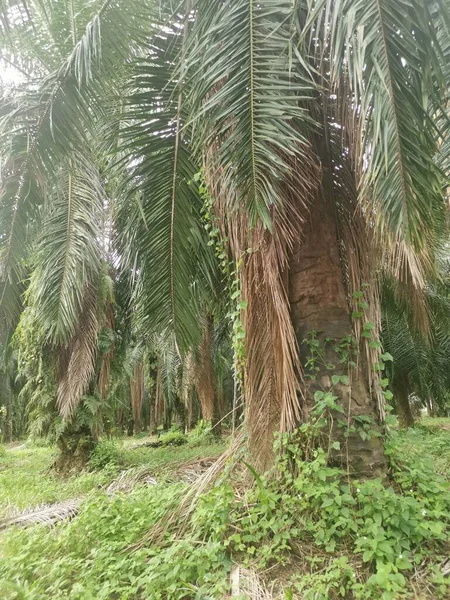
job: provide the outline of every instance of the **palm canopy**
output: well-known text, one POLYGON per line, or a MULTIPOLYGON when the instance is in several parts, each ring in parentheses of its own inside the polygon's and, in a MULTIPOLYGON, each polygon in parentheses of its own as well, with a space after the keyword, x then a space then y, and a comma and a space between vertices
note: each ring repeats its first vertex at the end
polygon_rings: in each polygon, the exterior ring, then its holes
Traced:
MULTIPOLYGON (((422 291, 433 270, 446 227, 445 203, 448 133, 448 69, 450 16, 446 0, 321 0, 311 1, 237 0, 233 3, 190 0, 181 3, 126 0, 102 1, 4 0, 1 5, 1 42, 5 59, 17 67, 22 79, 14 92, 3 94, 1 130, 2 188, 0 201, 2 306, 14 326, 24 282, 31 278, 27 300, 34 305, 49 344, 69 348, 90 346, 99 325, 96 289, 105 258, 101 242, 106 227, 116 246, 116 263, 130 279, 137 317, 147 334, 172 330, 180 354, 199 341, 198 316, 213 292, 215 264, 200 219, 202 200, 191 180, 201 170, 228 256, 240 264, 241 289, 248 308, 244 320, 250 349, 247 380, 249 400, 277 397, 286 427, 297 419, 298 358, 284 281, 291 250, 321 189, 337 216, 345 275, 351 293, 381 265, 410 289, 420 312, 422 291), (90 333, 79 324, 88 304, 92 315, 90 333)), ((66 405, 68 413, 80 396, 79 390, 66 405)), ((91 351, 85 365, 85 381, 93 359, 91 351)))

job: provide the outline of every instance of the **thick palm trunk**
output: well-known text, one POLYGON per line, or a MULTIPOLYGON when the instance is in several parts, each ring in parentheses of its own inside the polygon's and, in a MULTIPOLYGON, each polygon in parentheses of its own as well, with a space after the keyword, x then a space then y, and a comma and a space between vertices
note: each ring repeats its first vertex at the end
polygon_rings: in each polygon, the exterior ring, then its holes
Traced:
POLYGON ((413 416, 409 400, 409 388, 407 380, 403 378, 401 378, 394 387, 395 401, 396 401, 400 427, 405 428, 412 427, 414 424, 414 416, 413 416))
POLYGON ((177 396, 176 396, 173 402, 174 408, 178 418, 178 423, 180 428, 184 433, 186 430, 186 409, 184 404, 182 400, 177 396))
POLYGON ((212 355, 214 323, 212 317, 207 316, 203 333, 199 354, 199 358, 195 366, 195 377, 197 394, 200 402, 203 419, 212 423, 215 432, 219 433, 221 415, 217 390, 217 384, 212 355))
POLYGON ((57 471, 64 474, 77 473, 81 472, 86 466, 89 460, 90 455, 96 444, 96 440, 87 426, 78 427, 75 425, 66 430, 58 439, 57 444, 60 452, 52 467, 57 471))
POLYGON ((317 390, 334 392, 344 410, 344 414, 334 413, 331 438, 340 442, 340 450, 334 450, 333 461, 347 464, 356 475, 367 476, 377 475, 385 466, 381 438, 372 435, 367 440, 365 433, 361 434, 356 417, 370 417, 373 423, 372 427, 378 434, 377 417, 375 403, 369 389, 364 371, 365 365, 358 361, 358 366, 351 369, 349 385, 340 384, 332 386, 332 375, 349 375, 348 365, 341 362, 341 356, 332 348, 336 345, 326 341, 330 338, 339 341, 353 335, 351 312, 345 290, 335 217, 331 207, 319 198, 312 208, 308 222, 304 224, 303 238, 294 250, 290 265, 289 282, 289 293, 292 319, 300 350, 301 361, 304 366, 310 354, 310 347, 302 341, 315 331, 323 352, 323 358, 316 361, 314 366, 318 369, 314 374, 315 380, 310 378, 306 372, 306 401, 305 412, 307 418, 314 404, 314 394, 317 390), (345 422, 352 427, 338 426, 338 419, 345 422))

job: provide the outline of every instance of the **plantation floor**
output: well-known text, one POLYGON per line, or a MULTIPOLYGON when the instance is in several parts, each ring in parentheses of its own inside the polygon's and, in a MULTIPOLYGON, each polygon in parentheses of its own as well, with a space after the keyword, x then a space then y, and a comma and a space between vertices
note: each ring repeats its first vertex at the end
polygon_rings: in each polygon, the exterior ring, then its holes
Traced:
POLYGON ((12 444, 0 456, 0 519, 23 510, 44 504, 50 504, 74 498, 84 497, 91 493, 102 493, 102 489, 114 480, 122 470, 143 466, 158 473, 164 467, 186 462, 207 456, 217 456, 224 450, 225 444, 171 446, 159 448, 133 447, 145 443, 146 439, 129 438, 120 442, 119 449, 119 465, 108 464, 103 470, 87 471, 75 476, 64 478, 53 473, 51 468, 58 450, 51 447, 34 446, 30 444, 12 444))
POLYGON ((446 562, 450 548, 449 524, 438 525, 447 510, 443 494, 450 485, 450 419, 425 419, 413 429, 396 434, 390 444, 392 461, 403 465, 407 490, 399 491, 385 490, 370 482, 353 491, 360 509, 354 508, 349 492, 343 492, 337 479, 307 475, 300 480, 302 494, 291 494, 260 481, 253 495, 248 498, 224 485, 201 501, 188 532, 149 542, 146 536, 153 527, 172 514, 189 489, 189 478, 180 477, 180 463, 199 464, 222 453, 226 443, 202 444, 189 443, 178 447, 132 447, 146 439, 126 439, 118 450, 106 444, 100 457, 106 461, 105 468, 65 479, 56 477, 50 470, 56 450, 46 447, 12 446, 0 455, 0 519, 28 508, 79 497, 78 515, 51 528, 36 524, 25 529, 13 527, 0 533, 0 599, 7 600, 208 600, 229 598, 231 593, 240 598, 319 600, 345 599, 432 600, 450 598, 449 566, 446 562), (383 523, 374 539, 382 533, 389 569, 366 556, 371 547, 363 548, 370 519, 377 523, 377 502, 381 511, 413 515, 399 527, 383 523), (318 537, 329 534, 335 519, 343 528, 363 514, 357 534, 351 528, 345 538, 331 537, 323 544, 318 537), (421 471, 416 473, 417 465, 429 464, 449 485, 426 479, 421 471), (126 469, 134 475, 122 486, 108 487, 126 469), (411 550, 395 551, 395 544, 411 540, 411 550), (411 534, 401 531, 411 523, 411 534), (302 489, 311 491, 309 500, 302 489), (389 557, 392 547, 397 556, 389 557), (418 481, 418 489, 409 490, 418 481))

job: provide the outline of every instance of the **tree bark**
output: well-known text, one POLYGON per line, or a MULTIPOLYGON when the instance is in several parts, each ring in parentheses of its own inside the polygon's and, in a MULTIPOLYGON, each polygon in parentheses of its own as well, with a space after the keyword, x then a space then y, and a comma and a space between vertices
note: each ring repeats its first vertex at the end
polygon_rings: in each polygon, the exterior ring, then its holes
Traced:
POLYGON ((324 353, 323 360, 317 363, 316 381, 306 378, 305 418, 309 415, 314 404, 314 393, 318 390, 327 391, 332 388, 344 410, 344 414, 336 413, 333 417, 332 437, 340 443, 340 450, 333 451, 332 461, 346 466, 357 476, 376 476, 386 470, 381 439, 372 435, 367 439, 363 439, 359 430, 353 432, 337 425, 339 419, 356 426, 355 416, 369 416, 373 421, 373 427, 379 432, 376 407, 365 376, 365 365, 358 361, 358 366, 352 369, 349 385, 332 386, 332 375, 349 375, 348 367, 340 362, 339 355, 333 349, 334 344, 325 342, 329 338, 340 340, 353 335, 351 312, 345 288, 333 205, 319 196, 311 209, 308 222, 304 224, 303 237, 294 249, 290 264, 289 283, 289 294, 292 320, 300 349, 301 363, 305 365, 311 350, 303 341, 311 331, 315 331, 324 353))
POLYGON ((157 387, 157 362, 155 357, 152 358, 154 359, 150 361, 149 368, 150 383, 149 386, 149 422, 148 431, 149 435, 154 435, 157 431, 156 415, 157 387))
POLYGON ((401 378, 394 384, 394 392, 400 427, 405 428, 412 427, 414 424, 414 419, 409 400, 409 386, 406 378, 401 378))
POLYGON ((60 452, 52 467, 58 472, 65 475, 81 472, 86 466, 89 460, 90 455, 96 444, 96 440, 87 426, 83 426, 79 429, 74 426, 65 431, 56 442, 60 452))
POLYGON ((184 404, 182 400, 177 396, 176 396, 174 400, 174 408, 178 417, 178 420, 180 428, 184 433, 186 430, 186 409, 184 404))
POLYGON ((414 419, 409 402, 408 394, 403 392, 396 394, 397 405, 400 427, 405 428, 412 427, 414 424, 414 419))
POLYGON ((212 317, 207 316, 199 352, 199 358, 195 365, 195 385, 198 397, 201 405, 202 417, 205 421, 210 421, 216 434, 220 435, 220 427, 221 413, 217 391, 217 385, 212 356, 214 322, 212 317))
POLYGON ((139 434, 142 428, 141 419, 142 406, 144 397, 144 372, 142 364, 136 364, 133 375, 130 380, 130 397, 132 409, 134 425, 134 434, 139 434))

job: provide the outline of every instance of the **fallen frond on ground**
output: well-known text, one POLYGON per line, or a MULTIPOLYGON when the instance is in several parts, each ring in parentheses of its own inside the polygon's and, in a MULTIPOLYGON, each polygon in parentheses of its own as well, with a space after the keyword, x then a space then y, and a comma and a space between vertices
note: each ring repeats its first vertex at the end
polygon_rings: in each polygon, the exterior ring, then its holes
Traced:
POLYGON ((183 461, 185 450, 179 449, 180 460, 131 469, 119 475, 110 488, 105 483, 86 495, 75 518, 60 523, 57 527, 10 528, 2 533, 0 549, 0 597, 11 600, 21 597, 33 600, 62 600, 69 597, 73 600, 122 598, 128 600, 194 600, 199 598, 265 600, 403 600, 446 600, 450 590, 450 494, 448 478, 435 470, 450 453, 450 444, 445 445, 444 434, 417 431, 393 432, 386 449, 391 463, 388 480, 350 481, 340 469, 328 466, 326 454, 320 447, 306 457, 298 438, 290 438, 278 453, 274 472, 261 475, 246 465, 245 439, 241 437, 219 461, 210 456, 183 461), (440 447, 439 461, 428 449, 434 435, 440 447))
POLYGON ((77 514, 81 503, 81 499, 77 498, 50 505, 39 506, 16 515, 0 520, 0 532, 12 526, 25 527, 37 524, 48 526, 52 526, 64 520, 71 519, 77 514))
POLYGON ((189 525, 189 520, 196 508, 198 502, 201 497, 217 480, 224 471, 229 463, 236 464, 238 458, 244 447, 244 433, 239 433, 231 443, 228 449, 219 457, 200 475, 190 487, 175 509, 168 513, 167 518, 161 519, 135 547, 136 550, 150 544, 161 542, 164 537, 166 532, 175 529, 179 535, 183 535, 186 529, 189 525))
POLYGON ((255 570, 241 567, 237 564, 232 570, 230 574, 231 592, 232 597, 248 598, 254 600, 275 600, 282 596, 272 594, 266 587, 258 574, 255 570))

